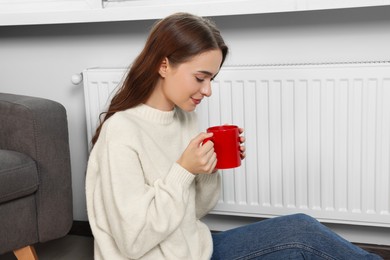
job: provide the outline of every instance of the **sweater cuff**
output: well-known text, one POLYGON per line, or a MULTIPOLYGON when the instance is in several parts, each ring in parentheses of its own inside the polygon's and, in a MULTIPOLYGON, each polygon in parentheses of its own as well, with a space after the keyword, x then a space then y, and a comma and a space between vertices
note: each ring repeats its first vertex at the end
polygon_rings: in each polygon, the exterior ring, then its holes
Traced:
POLYGON ((195 175, 189 172, 178 164, 179 163, 174 163, 168 175, 165 180, 166 183, 177 184, 178 184, 189 187, 195 178, 195 175))
POLYGON ((219 171, 214 172, 216 173, 210 174, 199 174, 196 176, 196 180, 197 182, 201 182, 207 184, 205 183, 209 183, 216 182, 214 181, 218 178, 219 172, 219 171))

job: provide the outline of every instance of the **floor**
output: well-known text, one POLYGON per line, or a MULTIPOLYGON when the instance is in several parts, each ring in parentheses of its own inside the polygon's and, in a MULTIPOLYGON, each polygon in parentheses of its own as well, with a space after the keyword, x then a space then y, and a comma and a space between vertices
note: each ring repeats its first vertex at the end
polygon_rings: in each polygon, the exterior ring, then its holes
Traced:
MULTIPOLYGON (((41 244, 36 245, 35 247, 39 260, 93 260, 93 238, 86 236, 71 235, 67 235, 66 237, 41 244)), ((16 258, 12 253, 8 253, 0 256, 0 260, 16 260, 16 258)))
MULTIPOLYGON (((35 246, 36 251, 40 260, 93 260, 93 238, 90 236, 68 235, 63 238, 51 241, 43 244, 39 244, 35 246)), ((383 257, 384 260, 390 260, 390 251, 388 247, 382 247, 358 244, 363 248, 374 253, 376 253, 383 257)), ((16 258, 11 252, 6 254, 0 255, 0 260, 16 260, 16 258)))

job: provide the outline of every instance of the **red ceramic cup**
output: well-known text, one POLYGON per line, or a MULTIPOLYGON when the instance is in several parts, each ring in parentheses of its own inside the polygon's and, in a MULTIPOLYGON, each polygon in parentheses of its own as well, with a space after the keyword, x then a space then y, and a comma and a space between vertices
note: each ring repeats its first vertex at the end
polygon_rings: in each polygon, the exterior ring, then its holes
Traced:
POLYGON ((207 129, 208 133, 212 132, 213 136, 205 140, 204 143, 210 140, 214 143, 214 148, 217 158, 217 162, 216 169, 224 169, 235 168, 241 165, 240 146, 240 141, 239 130, 237 126, 233 125, 223 125, 221 126, 214 126, 207 129))

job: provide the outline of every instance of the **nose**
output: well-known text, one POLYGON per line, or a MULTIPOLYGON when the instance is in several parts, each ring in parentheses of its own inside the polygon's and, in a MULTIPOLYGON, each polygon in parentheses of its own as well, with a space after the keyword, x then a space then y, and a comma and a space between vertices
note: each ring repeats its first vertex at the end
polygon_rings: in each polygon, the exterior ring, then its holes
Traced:
POLYGON ((200 91, 203 96, 210 97, 212 93, 211 86, 211 82, 209 81, 207 81, 202 87, 200 91))

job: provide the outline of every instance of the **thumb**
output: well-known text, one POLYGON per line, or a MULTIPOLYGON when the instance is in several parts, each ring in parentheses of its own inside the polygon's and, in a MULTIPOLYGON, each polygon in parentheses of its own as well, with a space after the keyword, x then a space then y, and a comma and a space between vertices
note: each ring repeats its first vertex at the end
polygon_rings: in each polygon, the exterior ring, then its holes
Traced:
POLYGON ((213 135, 213 133, 205 133, 203 132, 201 133, 194 138, 193 141, 196 144, 194 145, 199 145, 203 144, 205 140, 208 141, 205 139, 211 138, 213 135))

